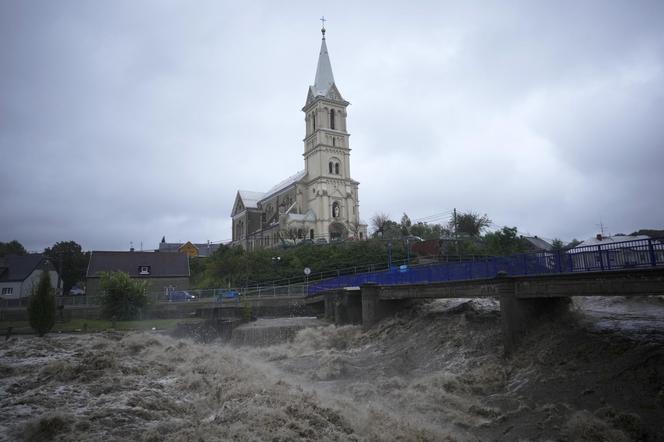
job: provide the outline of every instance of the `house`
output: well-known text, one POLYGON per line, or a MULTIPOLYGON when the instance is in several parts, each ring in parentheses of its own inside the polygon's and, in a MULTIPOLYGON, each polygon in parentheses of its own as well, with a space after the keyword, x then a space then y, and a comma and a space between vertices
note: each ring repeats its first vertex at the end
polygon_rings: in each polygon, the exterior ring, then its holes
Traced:
POLYGON ((520 236, 521 239, 525 247, 527 252, 547 252, 552 250, 553 248, 552 244, 536 235, 531 237, 529 236, 520 236))
POLYGON ((189 255, 182 253, 171 253, 124 251, 92 251, 87 271, 87 296, 95 296, 101 294, 100 281, 101 273, 119 271, 127 273, 133 279, 148 281, 150 285, 148 290, 152 292, 174 290, 185 290, 189 288, 190 271, 189 266, 189 255))
POLYGON ((664 244, 645 235, 636 235, 630 236, 626 235, 606 236, 599 234, 595 237, 586 240, 567 252, 572 258, 573 268, 586 270, 620 268, 640 267, 653 265, 653 261, 657 263, 664 263, 664 244))
POLYGON ((33 291, 37 286, 42 273, 45 271, 49 272, 52 287, 55 288, 58 286, 59 277, 57 271, 44 255, 40 254, 29 254, 25 255, 7 255, 0 258, 0 296, 5 299, 13 299, 30 296, 32 295, 33 291))
POLYGON ((202 243, 193 243, 189 241, 185 243, 169 243, 162 241, 159 245, 158 252, 176 252, 183 253, 191 257, 208 257, 219 248, 220 244, 202 243))
MULTIPOLYGON (((347 129, 347 108, 349 104, 342 96, 334 79, 323 27, 321 44, 314 84, 308 87, 306 101, 302 110, 305 115, 304 147, 303 151, 304 169, 277 184, 265 192, 241 190, 237 192, 231 213, 232 223, 232 244, 241 246, 248 250, 273 247, 307 241, 324 242, 351 239, 362 240, 366 238, 367 226, 360 221, 358 183, 351 177, 350 158, 350 134, 347 129)), ((273 169, 279 171, 279 164, 274 164, 273 169)))

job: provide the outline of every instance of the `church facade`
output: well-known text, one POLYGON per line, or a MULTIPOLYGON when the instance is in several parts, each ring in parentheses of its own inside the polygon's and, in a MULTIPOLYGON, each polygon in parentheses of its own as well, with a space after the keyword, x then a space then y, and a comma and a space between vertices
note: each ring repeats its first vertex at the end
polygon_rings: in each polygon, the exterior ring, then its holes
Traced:
POLYGON ((342 96, 334 81, 323 28, 323 35, 314 84, 309 87, 305 104, 302 110, 305 114, 304 169, 274 186, 266 192, 238 191, 232 209, 232 245, 242 245, 246 250, 312 241, 316 243, 350 239, 365 240, 367 226, 360 221, 359 212, 358 182, 351 178, 349 136, 346 123, 348 102, 342 96))

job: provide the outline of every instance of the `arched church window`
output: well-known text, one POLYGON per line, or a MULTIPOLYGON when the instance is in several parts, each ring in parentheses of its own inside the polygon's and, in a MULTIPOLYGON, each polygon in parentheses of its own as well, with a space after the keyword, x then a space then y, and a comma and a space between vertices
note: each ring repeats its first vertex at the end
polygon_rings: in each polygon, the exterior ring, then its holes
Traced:
POLYGON ((339 163, 335 163, 335 174, 338 175, 339 175, 339 163))
POLYGON ((331 162, 329 162, 329 173, 332 174, 333 172, 333 163, 331 162))
POLYGON ((330 127, 331 129, 335 129, 335 111, 333 108, 330 112, 330 127))

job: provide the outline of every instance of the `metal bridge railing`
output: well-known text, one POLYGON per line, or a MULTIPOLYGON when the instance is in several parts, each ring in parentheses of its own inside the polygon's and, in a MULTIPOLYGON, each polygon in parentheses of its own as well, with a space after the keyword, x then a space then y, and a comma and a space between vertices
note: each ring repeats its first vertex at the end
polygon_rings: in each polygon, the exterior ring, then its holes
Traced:
POLYGON ((662 239, 644 239, 579 247, 569 250, 530 253, 499 257, 485 257, 470 262, 442 263, 413 266, 399 266, 384 271, 353 275, 345 275, 311 284, 308 289, 309 296, 328 290, 371 283, 383 285, 416 284, 493 278, 500 274, 508 276, 540 275, 560 273, 576 273, 652 267, 664 265, 664 243, 662 239))

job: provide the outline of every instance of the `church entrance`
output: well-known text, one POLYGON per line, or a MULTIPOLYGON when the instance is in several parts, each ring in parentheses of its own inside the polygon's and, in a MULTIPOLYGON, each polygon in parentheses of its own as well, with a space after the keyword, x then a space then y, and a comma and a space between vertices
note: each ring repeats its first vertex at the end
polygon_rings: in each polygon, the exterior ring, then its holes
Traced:
POLYGON ((342 224, 338 222, 334 222, 330 224, 329 228, 330 240, 339 240, 347 238, 347 231, 346 227, 342 224))

